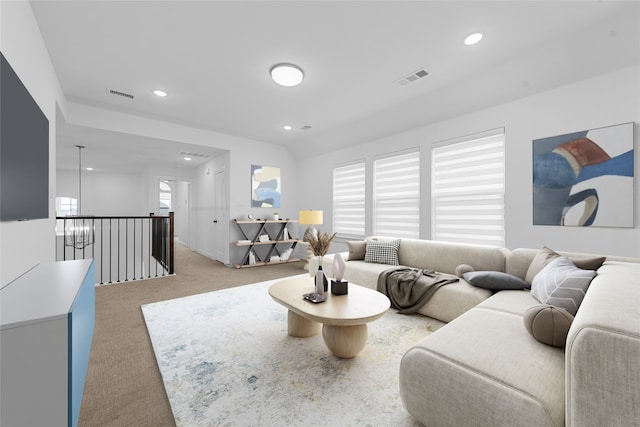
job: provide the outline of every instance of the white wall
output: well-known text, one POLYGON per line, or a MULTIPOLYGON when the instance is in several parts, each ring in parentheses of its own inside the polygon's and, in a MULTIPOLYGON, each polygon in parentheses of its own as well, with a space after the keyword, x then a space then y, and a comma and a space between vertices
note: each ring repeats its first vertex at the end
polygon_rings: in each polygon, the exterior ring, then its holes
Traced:
POLYGON ((55 202, 55 165, 56 105, 64 111, 66 107, 62 92, 30 6, 27 1, 13 2, 1 1, 0 6, 0 49, 49 121, 49 219, 21 222, 0 222, 0 286, 5 285, 38 263, 55 260, 55 222, 54 218, 55 202))
MULTIPOLYGON (((636 66, 579 82, 536 95, 388 137, 358 146, 325 154, 299 163, 299 204, 306 209, 324 209, 325 224, 320 229, 331 230, 331 194, 332 170, 334 166, 361 159, 366 159, 369 177, 374 157, 410 147, 419 147, 421 151, 421 238, 430 238, 430 152, 432 144, 454 138, 504 126, 506 133, 506 246, 510 248, 525 247, 535 248, 546 245, 558 250, 600 253, 625 256, 640 257, 640 143, 640 67, 636 66), (635 121, 635 228, 556 227, 532 225, 532 139, 618 124, 635 121)), ((331 251, 344 250, 344 245, 334 244, 331 251)), ((367 222, 367 234, 371 234, 371 223, 367 222)), ((371 194, 371 187, 366 190, 371 194)))
MULTIPOLYGON (((145 197, 143 190, 142 174, 116 174, 91 171, 82 171, 82 203, 81 210, 83 215, 102 216, 137 216, 149 214, 144 203, 145 197)), ((56 197, 71 197, 78 198, 78 172, 69 170, 57 170, 56 197)))

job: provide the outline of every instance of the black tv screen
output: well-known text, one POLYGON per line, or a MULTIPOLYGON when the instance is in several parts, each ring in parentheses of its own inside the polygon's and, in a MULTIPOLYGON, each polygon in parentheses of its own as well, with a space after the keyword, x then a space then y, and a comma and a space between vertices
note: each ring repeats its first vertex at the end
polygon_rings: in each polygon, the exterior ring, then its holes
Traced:
POLYGON ((49 158, 49 121, 30 94, 1 52, 0 53, 0 198, 0 221, 11 221, 48 218, 49 158))

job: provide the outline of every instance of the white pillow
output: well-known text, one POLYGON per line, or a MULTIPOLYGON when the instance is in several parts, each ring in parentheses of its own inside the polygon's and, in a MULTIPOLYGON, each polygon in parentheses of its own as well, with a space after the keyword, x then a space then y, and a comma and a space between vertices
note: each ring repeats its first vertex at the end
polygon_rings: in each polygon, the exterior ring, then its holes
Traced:
POLYGON ((596 271, 579 269, 571 260, 564 256, 560 256, 547 264, 533 279, 531 289, 531 294, 542 303, 563 308, 568 311, 571 315, 575 316, 591 281, 596 274, 596 271))

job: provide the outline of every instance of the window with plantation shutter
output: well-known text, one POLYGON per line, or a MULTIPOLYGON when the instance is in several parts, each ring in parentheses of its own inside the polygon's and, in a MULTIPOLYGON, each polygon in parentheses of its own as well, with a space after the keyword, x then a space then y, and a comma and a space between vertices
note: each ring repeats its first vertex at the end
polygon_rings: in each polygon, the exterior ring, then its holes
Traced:
POLYGON ((504 221, 504 131, 502 129, 471 137, 453 143, 436 146, 432 151, 432 236, 434 240, 504 246, 505 242, 504 221))
POLYGON ((350 239, 363 239, 365 235, 365 163, 363 162, 334 168, 333 175, 333 230, 340 237, 350 239))
POLYGON ((373 235, 403 238, 419 238, 420 230, 420 154, 417 150, 411 152, 378 159, 374 163, 374 176, 373 199, 374 212, 373 225, 373 235))

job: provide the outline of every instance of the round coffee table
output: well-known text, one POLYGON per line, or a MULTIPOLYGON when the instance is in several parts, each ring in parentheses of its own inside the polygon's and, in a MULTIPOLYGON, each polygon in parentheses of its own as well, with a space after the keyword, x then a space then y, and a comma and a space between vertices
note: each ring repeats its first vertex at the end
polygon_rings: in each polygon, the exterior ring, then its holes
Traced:
POLYGON ((296 277, 277 282, 269 288, 269 294, 277 302, 288 308, 288 335, 305 338, 319 334, 321 325, 323 338, 330 351, 335 355, 342 358, 351 358, 357 355, 366 345, 368 334, 367 323, 382 317, 391 305, 388 298, 380 292, 354 284, 348 283, 348 295, 333 295, 329 291, 325 302, 315 304, 303 299, 303 294, 315 291, 314 278, 310 277, 296 277))

